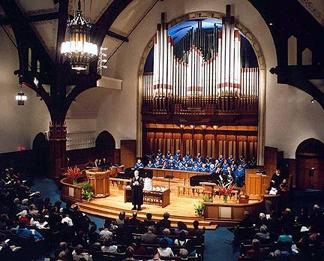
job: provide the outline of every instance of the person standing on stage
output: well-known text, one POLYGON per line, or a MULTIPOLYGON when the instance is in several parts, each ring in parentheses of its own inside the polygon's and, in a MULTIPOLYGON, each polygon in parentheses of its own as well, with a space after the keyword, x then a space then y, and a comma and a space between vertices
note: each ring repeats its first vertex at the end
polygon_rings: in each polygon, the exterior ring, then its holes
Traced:
POLYGON ((143 179, 139 176, 139 171, 137 170, 134 171, 134 176, 131 180, 132 196, 132 202, 133 206, 132 210, 141 210, 141 206, 143 203, 143 191, 144 183, 143 179))

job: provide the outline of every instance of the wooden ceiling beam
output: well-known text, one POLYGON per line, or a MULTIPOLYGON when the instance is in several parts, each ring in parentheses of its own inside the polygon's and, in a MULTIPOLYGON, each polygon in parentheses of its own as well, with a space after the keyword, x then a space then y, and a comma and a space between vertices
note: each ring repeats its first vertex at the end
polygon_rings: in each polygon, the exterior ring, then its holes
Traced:
MULTIPOLYGON (((26 16, 26 18, 29 23, 32 22, 36 22, 47 21, 54 20, 59 18, 59 12, 49 12, 51 13, 46 13, 42 14, 32 15, 26 16)), ((10 25, 11 23, 10 19, 7 17, 2 17, 4 18, 0 18, 0 24, 3 25, 10 25)))

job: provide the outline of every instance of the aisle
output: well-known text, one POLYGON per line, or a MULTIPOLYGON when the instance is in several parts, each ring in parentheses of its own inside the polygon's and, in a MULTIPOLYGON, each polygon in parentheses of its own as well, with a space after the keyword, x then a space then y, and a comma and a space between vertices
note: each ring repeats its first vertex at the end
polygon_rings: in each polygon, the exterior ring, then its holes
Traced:
POLYGON ((207 261, 234 261, 235 259, 235 255, 234 257, 232 242, 234 237, 232 232, 227 229, 228 228, 222 227, 218 227, 216 230, 212 231, 206 231, 205 236, 205 245, 204 260, 207 261))

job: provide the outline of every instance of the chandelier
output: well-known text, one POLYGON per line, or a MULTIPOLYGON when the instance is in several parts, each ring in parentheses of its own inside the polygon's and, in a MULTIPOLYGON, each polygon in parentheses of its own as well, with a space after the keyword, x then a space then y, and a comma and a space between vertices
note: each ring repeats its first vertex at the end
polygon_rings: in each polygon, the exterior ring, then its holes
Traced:
POLYGON ((87 71, 90 61, 95 58, 98 54, 98 49, 97 45, 91 42, 90 35, 90 31, 91 27, 90 23, 86 21, 82 15, 81 6, 80 0, 79 0, 78 4, 78 8, 76 11, 75 16, 68 24, 69 40, 62 43, 61 48, 61 53, 70 63, 73 70, 82 71, 87 71))
POLYGON ((20 89, 17 94, 15 98, 17 102, 18 105, 24 105, 24 104, 27 99, 27 97, 24 93, 22 89, 22 84, 20 84, 20 89))

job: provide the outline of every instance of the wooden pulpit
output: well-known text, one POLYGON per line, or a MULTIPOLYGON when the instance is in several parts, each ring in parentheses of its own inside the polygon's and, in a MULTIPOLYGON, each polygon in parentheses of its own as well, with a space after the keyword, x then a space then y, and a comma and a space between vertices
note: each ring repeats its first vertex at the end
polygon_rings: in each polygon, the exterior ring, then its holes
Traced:
POLYGON ((101 171, 98 169, 89 169, 91 170, 86 170, 86 174, 89 182, 92 186, 94 194, 94 197, 105 197, 109 196, 110 190, 109 186, 109 182, 110 170, 102 171, 101 171))
POLYGON ((245 187, 246 193, 249 197, 249 199, 260 200, 266 192, 267 187, 268 187, 269 178, 265 175, 258 173, 258 169, 248 169, 246 170, 245 179, 245 187))

